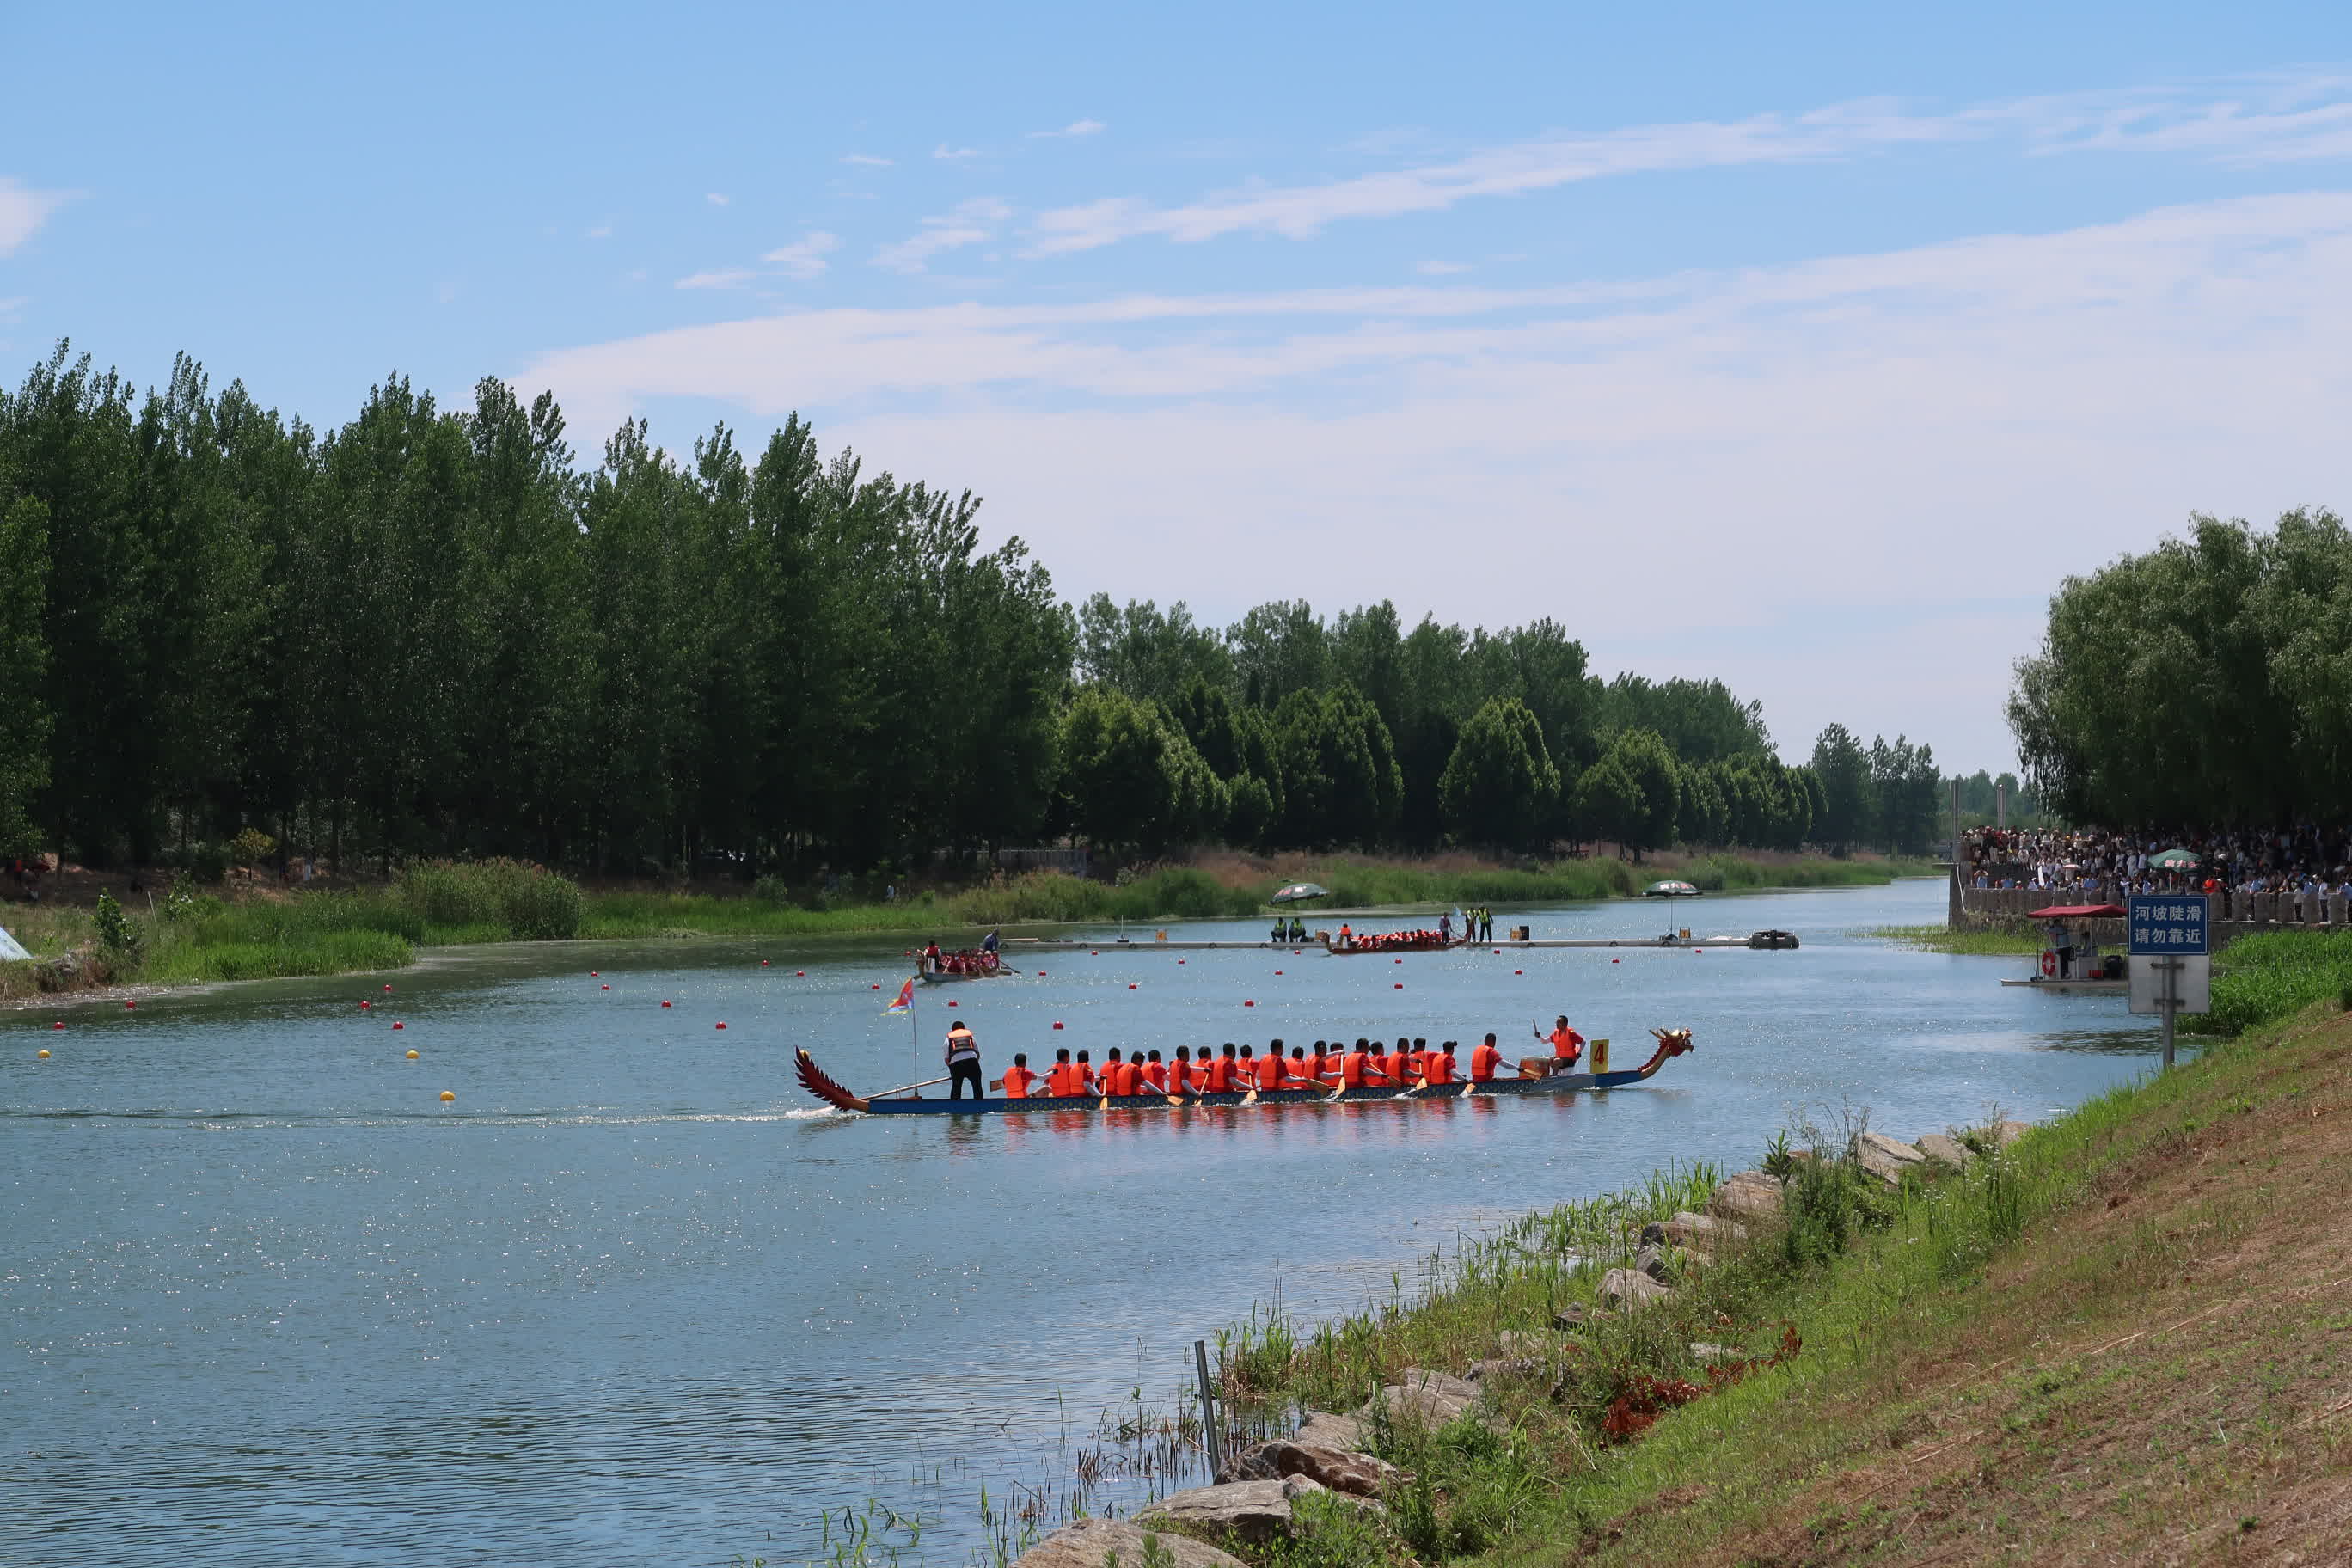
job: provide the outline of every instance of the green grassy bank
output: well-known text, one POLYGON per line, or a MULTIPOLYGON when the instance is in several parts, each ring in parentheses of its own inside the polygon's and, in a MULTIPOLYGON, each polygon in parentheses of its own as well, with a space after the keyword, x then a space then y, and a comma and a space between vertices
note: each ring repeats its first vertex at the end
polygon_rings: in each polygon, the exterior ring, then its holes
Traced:
POLYGON ((183 882, 151 908, 122 910, 131 941, 101 942, 90 910, 9 905, 14 930, 37 960, 79 951, 85 958, 68 985, 41 963, 0 964, 0 997, 122 981, 165 984, 334 973, 406 965, 420 947, 496 941, 895 932, 950 939, 997 925, 1256 917, 1268 913, 1267 896, 1288 880, 1314 880, 1331 889, 1333 907, 1541 904, 1631 897, 1654 879, 1676 876, 1709 891, 1874 885, 1934 868, 1904 862, 1811 858, 1770 861, 1723 855, 1663 856, 1639 867, 1613 858, 1561 861, 1531 868, 1496 868, 1462 859, 1421 864, 1360 858, 1253 862, 1229 857, 1108 882, 1040 871, 946 892, 927 889, 892 902, 776 889, 732 896, 581 889, 568 879, 513 862, 417 865, 387 888, 343 892, 259 891, 230 900, 199 894, 183 882))
POLYGON ((2004 1147, 1980 1134, 1962 1169, 1928 1163, 1892 1187, 1857 1168, 1847 1126, 1803 1129, 1759 1161, 1788 1176, 1784 1213, 1722 1256, 1668 1249, 1673 1294, 1625 1314, 1591 1306, 1601 1275, 1633 1253, 1642 1220, 1697 1198, 1707 1173, 1669 1172, 1644 1191, 1536 1215, 1434 1270, 1423 1290, 1312 1331, 1259 1316, 1224 1338, 1228 1394, 1275 1409, 1353 1410, 1410 1367, 1483 1376, 1484 1405, 1434 1430, 1405 1419, 1372 1421, 1370 1447, 1411 1476, 1388 1489, 1382 1520, 1338 1503, 1302 1508, 1293 1541, 1225 1546, 1265 1568, 1377 1563, 1552 1568, 1575 1562, 1750 1565, 1840 1563, 2197 1560, 2232 1548, 2279 1563, 2340 1539, 2341 1468, 2352 1451, 2342 1384, 2351 1370, 2352 1198, 2336 1174, 2352 1140, 2352 1020, 2326 1001, 2260 1025, 2178 1070, 2117 1089, 2004 1147))

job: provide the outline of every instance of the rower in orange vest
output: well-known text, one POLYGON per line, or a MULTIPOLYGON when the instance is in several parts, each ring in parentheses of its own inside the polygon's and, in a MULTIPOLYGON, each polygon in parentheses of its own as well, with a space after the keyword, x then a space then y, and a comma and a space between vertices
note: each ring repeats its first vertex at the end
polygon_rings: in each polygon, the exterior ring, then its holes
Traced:
POLYGON ((1191 1091, 1194 1086, 1194 1070, 1192 1064, 1190 1047, 1179 1047, 1169 1068, 1167 1088, 1170 1093, 1180 1094, 1191 1091))
POLYGON ((1501 1058, 1494 1032, 1488 1032, 1481 1044, 1473 1049, 1470 1059, 1470 1077, 1472 1083, 1493 1081, 1501 1058))
POLYGON ((1276 1090, 1282 1087, 1285 1070, 1285 1061, 1279 1038, 1271 1042, 1265 1056, 1260 1058, 1255 1076, 1256 1086, 1262 1092, 1276 1090))
POLYGON ((1046 1093, 1053 1097, 1065 1097, 1076 1095, 1078 1091, 1076 1072, 1067 1047, 1057 1050, 1055 1063, 1046 1076, 1046 1093))
POLYGON ((1450 1084, 1455 1080, 1454 1042, 1444 1042, 1441 1050, 1429 1053, 1425 1059, 1423 1074, 1424 1081, 1433 1087, 1450 1084))
POLYGON ((1566 1015, 1557 1016, 1555 1029, 1548 1037, 1538 1033, 1536 1037, 1550 1045, 1555 1067, 1573 1067, 1580 1056, 1585 1037, 1570 1027, 1566 1015))
POLYGON ((1122 1065, 1121 1051, 1117 1047, 1113 1047, 1108 1053, 1106 1061, 1097 1077, 1098 1091, 1105 1096, 1118 1093, 1117 1087, 1118 1076, 1122 1065))
POLYGON ((1100 1092, 1097 1075, 1090 1063, 1088 1051, 1081 1050, 1076 1054, 1073 1094, 1087 1096, 1097 1095, 1100 1092))
POLYGON ((1357 1089, 1384 1079, 1379 1058, 1368 1049, 1369 1041, 1360 1037, 1352 1049, 1343 1054, 1341 1066, 1341 1079, 1344 1089, 1357 1089))
POLYGON ((1428 1058, 1431 1054, 1427 1047, 1425 1038, 1417 1037, 1413 1039, 1410 1058, 1411 1070, 1417 1079, 1425 1076, 1428 1058))
POLYGON ((1032 1087, 1037 1081, 1037 1075, 1027 1068, 1025 1054, 1016 1054, 1013 1066, 1006 1070, 1002 1080, 1003 1096, 1009 1099, 1022 1099, 1029 1096, 1032 1087))
POLYGON ((1199 1071, 1198 1082, 1201 1093, 1215 1093, 1228 1091, 1231 1082, 1234 1046, 1228 1042, 1223 1047, 1224 1055, 1220 1057, 1204 1052, 1203 1063, 1199 1071))
POLYGON ((1318 1087, 1312 1074, 1304 1047, 1292 1047, 1290 1058, 1286 1064, 1284 1088, 1298 1089, 1318 1087))
POLYGON ((1387 1056, 1383 1063, 1383 1069, 1391 1082, 1400 1087, 1409 1087, 1419 1080, 1412 1062, 1410 1040, 1400 1037, 1395 1049, 1387 1056))
POLYGON ((1167 1070, 1159 1050, 1154 1049, 1149 1052, 1149 1058, 1141 1072, 1142 1079, 1150 1091, 1165 1092, 1168 1086, 1167 1070))

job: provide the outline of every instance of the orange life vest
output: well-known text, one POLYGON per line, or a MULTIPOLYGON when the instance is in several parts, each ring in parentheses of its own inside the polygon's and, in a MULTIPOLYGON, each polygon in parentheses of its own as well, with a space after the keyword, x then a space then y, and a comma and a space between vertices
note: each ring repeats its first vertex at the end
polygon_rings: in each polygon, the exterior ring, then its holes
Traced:
POLYGON ((1116 1096, 1131 1096, 1137 1092, 1139 1070, 1135 1062, 1128 1061, 1118 1065, 1110 1070, 1110 1092, 1116 1096))
POLYGON ((1165 1064, 1158 1062, 1148 1062, 1142 1069, 1142 1079, 1154 1090, 1165 1091, 1167 1085, 1167 1072, 1165 1064))
POLYGON ((1062 1097, 1075 1094, 1075 1066, 1067 1062, 1057 1062, 1048 1072, 1045 1079, 1048 1096, 1062 1097))
POLYGON ((1004 1096, 1016 1099, 1027 1097, 1037 1075, 1025 1067, 1016 1065, 1007 1068, 1003 1078, 1004 1096))
POLYGON ((1285 1058, 1277 1055, 1270 1054, 1260 1059, 1256 1077, 1260 1090, 1276 1090, 1281 1086, 1286 1066, 1285 1058))
POLYGON ((1231 1069, 1234 1064, 1230 1058, 1213 1057, 1209 1058, 1202 1073, 1201 1085, 1204 1092, 1224 1092, 1229 1089, 1231 1069))
POLYGON ((1391 1083, 1402 1086, 1411 1083, 1415 1076, 1412 1072, 1410 1051, 1397 1051, 1390 1054, 1383 1061, 1383 1068, 1391 1083))
POLYGON ((1471 1053, 1471 1079, 1475 1083, 1493 1080, 1502 1055, 1497 1047, 1481 1042, 1471 1053))
POLYGON ((1428 1054, 1424 1065, 1424 1074, 1428 1082, 1433 1085, 1449 1084, 1454 1080, 1454 1060, 1442 1052, 1433 1051, 1428 1054))
POLYGON ((1555 1058, 1571 1063, 1579 1058, 1584 1040, 1582 1037, 1570 1027, 1561 1027, 1554 1031, 1549 1038, 1555 1058))

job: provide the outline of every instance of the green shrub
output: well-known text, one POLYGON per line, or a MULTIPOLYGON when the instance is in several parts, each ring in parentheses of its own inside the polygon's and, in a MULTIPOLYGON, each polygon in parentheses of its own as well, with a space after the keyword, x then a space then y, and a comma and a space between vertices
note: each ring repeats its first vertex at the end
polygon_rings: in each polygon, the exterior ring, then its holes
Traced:
POLYGON ((109 891, 101 890, 92 920, 101 953, 108 967, 119 976, 126 974, 136 966, 143 937, 138 926, 109 891))
POLYGON ((224 880, 231 863, 228 847, 215 841, 200 841, 189 849, 186 867, 196 881, 215 885, 224 880))
POLYGON ((2187 1032, 2228 1036, 2292 1015, 2315 1002, 2352 995, 2352 931, 2292 931, 2255 934, 2234 942, 2217 960, 2212 982, 2210 1012, 2183 1017, 2182 1026, 2187 1032))
POLYGON ((230 842, 229 848, 236 863, 247 867, 261 865, 267 861, 276 848, 276 841, 271 836, 254 827, 248 826, 240 830, 230 842))

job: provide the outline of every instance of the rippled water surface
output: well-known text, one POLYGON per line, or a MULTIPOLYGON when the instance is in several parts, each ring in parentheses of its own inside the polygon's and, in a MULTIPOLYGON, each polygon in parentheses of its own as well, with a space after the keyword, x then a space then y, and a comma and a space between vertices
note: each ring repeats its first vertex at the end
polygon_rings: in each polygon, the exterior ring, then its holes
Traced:
MULTIPOLYGON (((1364 958, 1121 950, 1029 956, 1026 978, 926 992, 919 1048, 881 1005, 906 972, 901 942, 702 942, 489 949, 382 978, 272 983, 105 1010, 0 1015, 0 1563, 693 1563, 816 1557, 815 1514, 875 1496, 939 1516, 923 1542, 930 1562, 962 1561, 981 1485, 1068 1484, 1066 1432, 1136 1386, 1164 1405, 1185 1376, 1190 1343, 1274 1296, 1304 1316, 1358 1307, 1435 1249, 1538 1205, 1625 1185, 1676 1156, 1747 1165, 1792 1109, 1850 1100, 1905 1136, 1980 1117, 1990 1102, 2035 1120, 2147 1068, 2155 1037, 2116 1000, 2037 996, 1996 985, 2021 963, 1905 952, 1851 932, 1942 918, 1943 883, 1700 900, 1673 912, 1701 933, 1795 929, 1801 952, 1564 951, 1364 958), (1511 1039, 1560 1010, 1637 1064, 1649 1026, 1692 1027, 1698 1048, 1641 1089, 1555 1100, 884 1120, 815 1114, 789 1077, 792 1047, 805 1045, 852 1088, 880 1089, 936 1069, 948 992, 980 1035, 992 1077, 1014 1051, 1395 1034, 1511 1039)), ((1648 935, 1664 912, 1621 903, 1511 915, 1546 935, 1648 935)), ((1255 922, 1171 927, 1171 936, 1256 936, 1255 922)))

